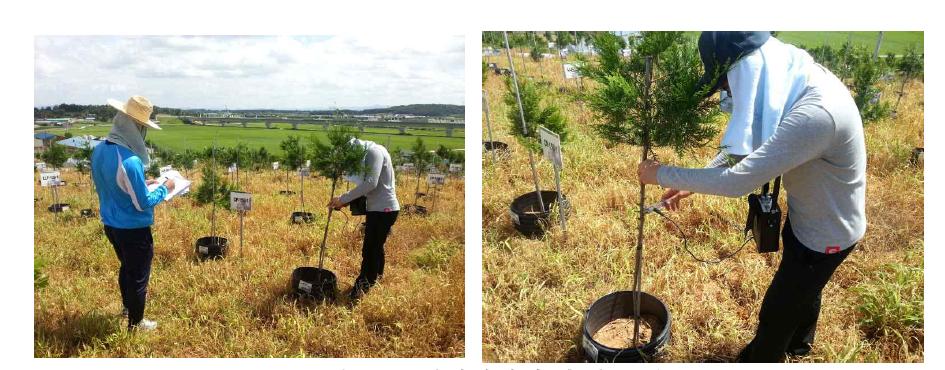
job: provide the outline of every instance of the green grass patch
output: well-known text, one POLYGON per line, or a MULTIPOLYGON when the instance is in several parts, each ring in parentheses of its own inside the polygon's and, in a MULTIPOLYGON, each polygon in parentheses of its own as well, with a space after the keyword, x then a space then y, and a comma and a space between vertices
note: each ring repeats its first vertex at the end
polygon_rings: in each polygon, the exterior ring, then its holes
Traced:
POLYGON ((922 267, 912 267, 899 264, 887 264, 882 267, 871 281, 857 286, 853 289, 858 299, 857 310, 859 327, 870 338, 893 336, 903 340, 914 336, 923 331, 924 319, 924 276, 922 267))
POLYGON ((462 247, 448 241, 438 240, 432 240, 423 247, 412 252, 410 257, 419 268, 430 270, 445 268, 446 265, 455 252, 462 247))
MULTIPOLYGON (((266 129, 263 122, 251 123, 245 128, 237 124, 222 127, 218 126, 197 126, 184 124, 174 117, 160 116, 159 120, 163 130, 149 130, 147 138, 158 146, 175 151, 208 147, 215 143, 221 147, 232 147, 241 142, 252 148, 263 146, 271 153, 282 154, 279 143, 291 134, 306 137, 313 135, 323 140, 327 139, 327 132, 321 125, 300 125, 299 130, 292 130, 290 124, 275 124, 273 129, 266 129)), ((371 128, 358 135, 363 139, 376 142, 386 146, 392 152, 400 148, 408 150, 418 137, 422 138, 427 146, 434 148, 443 145, 451 149, 464 148, 464 130, 454 130, 453 137, 446 137, 445 130, 435 130, 409 129, 407 135, 400 135, 398 129, 380 128, 371 128)), ((48 132, 61 135, 68 132, 76 136, 83 135, 105 136, 111 128, 111 123, 75 124, 71 129, 49 128, 37 131, 48 132)))

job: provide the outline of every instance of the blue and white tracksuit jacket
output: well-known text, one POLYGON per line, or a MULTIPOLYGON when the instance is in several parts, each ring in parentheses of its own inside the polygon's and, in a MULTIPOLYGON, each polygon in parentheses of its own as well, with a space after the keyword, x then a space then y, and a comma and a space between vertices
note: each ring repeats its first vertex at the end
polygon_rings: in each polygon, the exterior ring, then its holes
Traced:
POLYGON ((162 185, 149 192, 146 185, 143 165, 140 159, 135 153, 121 145, 105 141, 93 149, 91 161, 92 174, 99 200, 101 219, 104 224, 113 228, 130 229, 149 227, 153 224, 153 208, 163 200, 168 192, 167 186, 162 185))

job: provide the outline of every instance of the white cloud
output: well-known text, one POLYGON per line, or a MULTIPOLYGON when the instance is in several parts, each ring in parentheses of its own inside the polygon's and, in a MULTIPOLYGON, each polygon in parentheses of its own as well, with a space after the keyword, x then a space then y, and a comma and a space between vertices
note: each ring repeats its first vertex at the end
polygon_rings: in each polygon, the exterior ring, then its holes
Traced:
POLYGON ((308 109, 315 108, 381 106, 417 103, 464 104, 464 41, 462 37, 418 34, 409 35, 390 32, 364 35, 277 37, 247 36, 154 36, 147 37, 103 36, 40 36, 35 41, 35 104, 41 106, 62 103, 101 104, 108 98, 123 99, 132 94, 144 95, 160 106, 191 108, 265 108, 308 109))

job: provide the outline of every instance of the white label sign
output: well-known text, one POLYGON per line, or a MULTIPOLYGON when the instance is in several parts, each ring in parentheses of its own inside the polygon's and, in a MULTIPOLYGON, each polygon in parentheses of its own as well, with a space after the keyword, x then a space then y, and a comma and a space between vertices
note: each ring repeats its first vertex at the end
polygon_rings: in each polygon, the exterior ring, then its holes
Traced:
POLYGON ((236 172, 237 167, 235 163, 232 163, 228 168, 228 173, 232 173, 236 172))
POLYGON ((170 165, 162 167, 159 170, 160 175, 164 175, 167 172, 173 170, 172 166, 170 165))
POLYGON ((274 170, 278 170, 279 168, 279 162, 272 162, 272 169, 274 170))
POLYGON ((563 165, 563 162, 561 154, 561 150, 560 139, 558 135, 539 125, 539 131, 541 144, 544 156, 551 161, 557 169, 561 169, 563 165))
POLYGON ((231 210, 238 211, 250 211, 252 206, 252 201, 250 193, 240 192, 230 192, 230 204, 231 210))
POLYGON ((429 173, 427 177, 427 183, 433 185, 444 185, 446 181, 446 175, 442 174, 429 173))
POLYGON ((304 167, 299 170, 299 175, 303 177, 308 177, 311 175, 310 168, 306 167, 304 167))
POLYGON ((402 168, 406 171, 411 171, 415 169, 415 165, 412 163, 404 163, 402 166, 402 168))
POLYGON ((306 160, 305 168, 306 167, 310 167, 311 165, 311 160, 306 160))
POLYGON ((580 77, 580 75, 575 64, 565 63, 563 65, 565 77, 567 79, 572 79, 580 77))
POLYGON ((41 186, 47 187, 48 186, 58 186, 60 183, 60 171, 54 171, 52 172, 44 172, 40 174, 40 180, 41 186))
POLYGON ((43 162, 39 162, 34 164, 36 170, 42 171, 46 169, 46 164, 43 162))
POLYGON ((449 172, 453 173, 458 172, 462 172, 463 170, 463 165, 461 164, 450 164, 449 168, 449 172))
POLYGON ((300 280, 298 286, 298 288, 302 291, 306 293, 311 293, 312 291, 312 285, 311 283, 300 280))
POLYGON ((207 246, 199 246, 198 249, 199 253, 204 254, 208 254, 209 252, 209 250, 207 246))

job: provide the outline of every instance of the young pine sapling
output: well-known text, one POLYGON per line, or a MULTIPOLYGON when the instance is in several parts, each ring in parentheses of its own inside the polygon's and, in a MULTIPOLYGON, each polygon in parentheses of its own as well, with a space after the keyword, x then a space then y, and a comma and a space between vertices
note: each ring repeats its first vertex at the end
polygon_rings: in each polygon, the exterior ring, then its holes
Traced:
MULTIPOLYGON (((710 125, 719 110, 709 99, 702 99, 707 95, 708 87, 700 88, 698 84, 702 70, 696 46, 685 38, 683 32, 645 32, 632 46, 631 58, 624 57, 621 53, 622 40, 617 36, 607 33, 596 34, 593 41, 600 58, 594 63, 583 63, 579 68, 580 73, 595 81, 597 87, 583 96, 600 121, 594 128, 597 133, 612 144, 621 143, 641 147, 641 161, 646 161, 653 147, 670 147, 680 154, 693 148, 703 146, 716 135, 716 129, 710 125)), ((639 211, 634 282, 634 311, 635 325, 632 343, 636 343, 639 335, 639 309, 643 240, 643 227, 645 219, 645 186, 641 183, 638 203, 639 211)), ((716 81, 726 69, 715 71, 716 81)))

